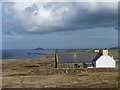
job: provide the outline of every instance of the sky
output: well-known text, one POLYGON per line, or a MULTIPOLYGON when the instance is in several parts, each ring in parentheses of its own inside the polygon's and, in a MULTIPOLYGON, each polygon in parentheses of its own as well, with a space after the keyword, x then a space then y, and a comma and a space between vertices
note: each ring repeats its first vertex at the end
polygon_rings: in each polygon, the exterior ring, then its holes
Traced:
POLYGON ((67 49, 88 48, 107 48, 115 46, 117 46, 118 42, 118 37, 117 22, 118 9, 117 2, 14 2, 10 1, 12 2, 3 2, 2 5, 2 38, 2 48, 5 49, 33 49, 39 47, 41 47, 47 49, 56 49, 54 48, 63 49, 67 49))

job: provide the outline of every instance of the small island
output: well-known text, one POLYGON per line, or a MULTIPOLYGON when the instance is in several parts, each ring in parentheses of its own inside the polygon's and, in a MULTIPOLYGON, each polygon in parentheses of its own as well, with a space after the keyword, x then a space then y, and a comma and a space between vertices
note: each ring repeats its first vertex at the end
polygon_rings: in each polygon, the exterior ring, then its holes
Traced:
POLYGON ((45 50, 42 48, 36 48, 33 50, 45 50))

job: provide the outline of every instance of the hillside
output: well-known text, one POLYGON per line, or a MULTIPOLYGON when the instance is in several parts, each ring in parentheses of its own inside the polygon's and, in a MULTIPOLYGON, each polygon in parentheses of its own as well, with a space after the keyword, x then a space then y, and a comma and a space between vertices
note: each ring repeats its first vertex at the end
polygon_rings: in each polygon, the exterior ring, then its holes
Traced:
POLYGON ((115 47, 111 47, 110 49, 120 49, 120 46, 113 46, 115 47))

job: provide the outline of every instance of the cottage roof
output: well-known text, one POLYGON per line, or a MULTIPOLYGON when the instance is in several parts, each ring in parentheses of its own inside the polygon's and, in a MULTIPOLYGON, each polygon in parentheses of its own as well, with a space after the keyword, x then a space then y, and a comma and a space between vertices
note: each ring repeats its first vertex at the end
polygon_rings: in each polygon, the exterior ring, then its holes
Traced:
POLYGON ((59 52, 58 55, 58 63, 92 63, 93 59, 95 61, 97 58, 101 56, 101 53, 99 52, 59 52))

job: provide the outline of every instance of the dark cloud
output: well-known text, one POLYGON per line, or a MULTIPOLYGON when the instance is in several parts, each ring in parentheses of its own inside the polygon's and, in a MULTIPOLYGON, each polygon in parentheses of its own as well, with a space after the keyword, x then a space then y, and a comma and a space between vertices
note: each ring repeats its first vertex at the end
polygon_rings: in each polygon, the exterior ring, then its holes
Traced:
POLYGON ((24 3, 22 7, 21 3, 15 3, 11 5, 6 7, 6 6, 3 7, 4 12, 8 12, 9 10, 9 13, 3 13, 6 14, 10 14, 14 18, 10 18, 9 22, 6 22, 6 20, 3 20, 3 33, 14 33, 18 34, 27 33, 38 34, 42 34, 54 32, 70 31, 79 30, 89 29, 93 28, 106 27, 116 27, 117 25, 117 3, 104 3, 106 2, 100 3, 79 3, 81 2, 73 3, 55 3, 49 2, 51 3, 34 3, 28 4, 30 3, 24 3), (10 13, 9 9, 12 10, 10 13), (11 13, 12 11, 12 14, 11 13))

